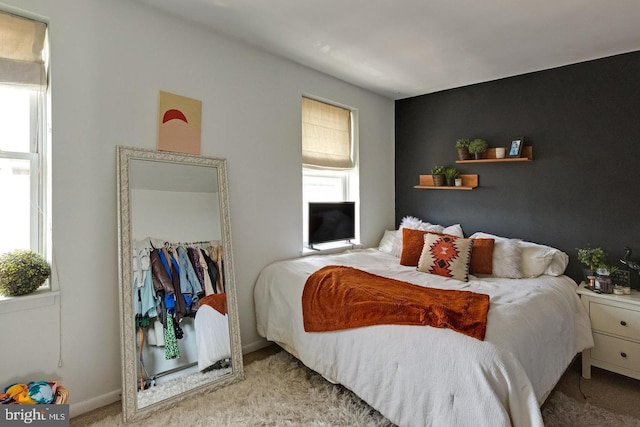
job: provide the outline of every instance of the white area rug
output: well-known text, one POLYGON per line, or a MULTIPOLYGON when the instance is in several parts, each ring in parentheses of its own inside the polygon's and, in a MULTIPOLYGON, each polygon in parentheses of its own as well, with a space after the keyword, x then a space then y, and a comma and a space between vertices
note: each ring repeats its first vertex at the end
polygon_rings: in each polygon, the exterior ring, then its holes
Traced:
POLYGON ((156 387, 152 387, 146 390, 138 391, 138 405, 142 408, 150 405, 165 398, 179 394, 207 383, 228 374, 232 372, 231 367, 227 368, 214 370, 205 373, 197 372, 182 378, 176 378, 156 387))
MULTIPOLYGON (((343 387, 329 383, 320 376, 305 367, 285 352, 280 352, 265 359, 252 363, 245 367, 246 380, 217 391, 197 396, 182 402, 171 409, 159 412, 144 420, 135 423, 136 426, 334 426, 393 426, 385 418, 343 387)), ((640 420, 612 413, 589 404, 580 403, 556 391, 542 410, 546 427, 640 427, 640 420)), ((91 425, 109 427, 122 425, 121 416, 118 412, 91 425)))

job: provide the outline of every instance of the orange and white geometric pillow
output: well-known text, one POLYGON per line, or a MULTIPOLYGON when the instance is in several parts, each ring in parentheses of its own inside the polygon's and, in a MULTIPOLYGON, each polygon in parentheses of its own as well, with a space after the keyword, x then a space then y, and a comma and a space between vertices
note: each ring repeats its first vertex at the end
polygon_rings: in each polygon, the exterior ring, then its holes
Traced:
POLYGON ((428 233, 424 235, 424 246, 418 264, 418 270, 422 272, 448 277, 463 281, 468 281, 471 252, 473 245, 473 239, 458 238, 454 236, 433 234, 428 233))

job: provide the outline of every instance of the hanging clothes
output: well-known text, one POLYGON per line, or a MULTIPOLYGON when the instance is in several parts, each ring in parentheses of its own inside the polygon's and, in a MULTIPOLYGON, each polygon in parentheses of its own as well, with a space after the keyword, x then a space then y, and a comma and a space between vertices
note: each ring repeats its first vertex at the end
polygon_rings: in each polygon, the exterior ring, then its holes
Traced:
POLYGON ((157 291, 163 291, 171 296, 174 293, 173 284, 162 261, 160 254, 161 250, 154 248, 150 253, 150 254, 153 287, 157 291))
POLYGON ((168 315, 167 318, 167 324, 164 330, 165 354, 165 359, 168 360, 178 358, 180 357, 180 352, 175 334, 172 316, 168 315))
POLYGON ((218 245, 213 245, 208 248, 209 255, 216 264, 218 271, 217 281, 215 285, 217 293, 225 293, 224 279, 223 256, 223 250, 221 244, 216 244, 218 245))
POLYGON ((204 294, 206 290, 205 287, 204 270, 200 262, 199 250, 194 247, 187 247, 187 253, 190 261, 198 278, 203 294, 204 294))
POLYGON ((207 272, 212 284, 212 288, 214 293, 220 293, 217 288, 216 284, 218 283, 218 276, 219 278, 218 268, 216 264, 204 249, 201 249, 201 254, 207 265, 207 272))
POLYGON ((207 263, 204 257, 202 250, 198 248, 194 248, 195 256, 202 270, 203 274, 203 278, 205 295, 209 295, 215 293, 211 279, 208 269, 207 263))
POLYGON ((205 295, 195 270, 189 258, 187 250, 182 246, 177 246, 176 251, 178 256, 180 269, 180 280, 182 293, 191 295, 193 301, 205 295))
MULTIPOLYGON (((186 303, 181 291, 179 272, 179 267, 173 258, 169 253, 167 248, 163 247, 160 251, 159 255, 162 263, 166 270, 167 274, 171 281, 174 293, 173 296, 173 304, 175 305, 174 312, 176 322, 180 322, 186 313, 186 303)), ((170 305, 171 301, 170 300, 166 302, 170 305)), ((171 312, 169 307, 166 308, 171 312)))

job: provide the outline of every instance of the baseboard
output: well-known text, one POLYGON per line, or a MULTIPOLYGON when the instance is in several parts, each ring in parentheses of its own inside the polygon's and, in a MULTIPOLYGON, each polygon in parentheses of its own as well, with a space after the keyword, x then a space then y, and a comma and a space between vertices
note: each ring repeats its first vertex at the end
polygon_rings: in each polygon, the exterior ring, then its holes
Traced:
POLYGON ((86 400, 72 404, 70 404, 69 409, 70 417, 72 418, 83 414, 103 407, 111 404, 120 400, 121 400, 121 390, 114 390, 114 391, 86 400))
MULTIPOLYGON (((75 417, 111 404, 117 401, 121 400, 121 390, 116 390, 81 402, 75 403, 70 405, 70 417, 75 417)), ((250 353, 272 345, 272 343, 264 339, 260 339, 249 344, 242 346, 243 355, 244 354, 250 353)))
POLYGON ((249 344, 243 345, 242 346, 242 350, 243 354, 247 354, 261 349, 269 346, 273 344, 272 343, 264 339, 260 339, 249 344))

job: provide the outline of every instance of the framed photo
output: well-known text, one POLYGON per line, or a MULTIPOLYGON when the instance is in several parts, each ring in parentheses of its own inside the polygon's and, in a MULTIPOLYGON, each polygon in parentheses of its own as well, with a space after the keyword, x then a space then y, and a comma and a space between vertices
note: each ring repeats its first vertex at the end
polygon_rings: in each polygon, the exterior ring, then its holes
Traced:
POLYGON ((513 139, 510 144, 507 153, 507 157, 517 158, 521 157, 522 150, 524 143, 524 137, 520 137, 513 139))
POLYGON ((618 269, 618 270, 614 272, 611 276, 612 280, 614 284, 627 287, 630 286, 630 272, 626 270, 618 269))

